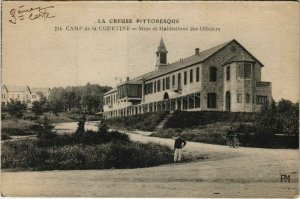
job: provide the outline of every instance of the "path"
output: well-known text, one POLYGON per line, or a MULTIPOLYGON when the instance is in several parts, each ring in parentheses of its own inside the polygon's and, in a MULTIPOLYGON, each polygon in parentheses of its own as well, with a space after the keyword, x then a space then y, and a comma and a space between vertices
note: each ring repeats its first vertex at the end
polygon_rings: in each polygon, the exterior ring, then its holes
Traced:
MULTIPOLYGON (((184 151, 184 155, 193 155, 206 154, 209 158, 188 163, 172 164, 164 165, 156 167, 136 169, 94 170, 49 171, 37 172, 4 172, 1 174, 2 188, 2 194, 9 196, 67 196, 130 197, 264 197, 295 197, 298 192, 298 150, 246 148, 242 147, 235 149, 224 146, 189 142, 184 151), (280 174, 285 174, 290 175, 291 183, 280 183, 280 174)), ((150 137, 134 133, 129 134, 133 140, 144 142, 152 141, 172 146, 174 141, 170 139, 166 139, 150 137)))

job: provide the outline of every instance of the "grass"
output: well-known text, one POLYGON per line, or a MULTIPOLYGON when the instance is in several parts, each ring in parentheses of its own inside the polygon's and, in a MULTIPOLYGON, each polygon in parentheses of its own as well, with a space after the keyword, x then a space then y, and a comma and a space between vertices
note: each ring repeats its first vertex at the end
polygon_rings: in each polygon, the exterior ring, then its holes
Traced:
POLYGON ((241 146, 249 147, 272 148, 293 148, 291 149, 299 148, 299 142, 298 144, 299 137, 295 136, 281 135, 277 135, 272 132, 268 129, 259 129, 248 123, 238 123, 216 122, 218 123, 210 124, 205 126, 201 126, 190 128, 185 128, 183 129, 179 128, 175 129, 171 128, 160 129, 158 132, 154 132, 151 136, 157 137, 168 138, 176 137, 180 132, 183 139, 189 141, 205 143, 214 144, 226 145, 227 142, 224 136, 228 131, 231 125, 235 130, 241 146))
POLYGON ((1 134, 4 134, 8 136, 14 136, 18 135, 19 136, 32 135, 37 134, 37 132, 39 129, 39 125, 38 125, 34 122, 30 120, 25 120, 21 119, 15 120, 10 119, 6 119, 1 121, 2 126, 1 127, 1 134))
MULTIPOLYGON (((52 119, 54 123, 67 122, 72 122, 76 121, 76 122, 78 121, 80 117, 82 117, 83 114, 70 112, 65 112, 58 114, 58 116, 52 117, 50 118, 52 119)), ((93 115, 87 114, 86 117, 86 121, 98 121, 102 118, 98 115, 93 115)))
POLYGON ((206 126, 206 125, 218 123, 219 122, 234 123, 239 122, 237 123, 253 122, 255 119, 255 114, 257 113, 234 112, 228 112, 206 111, 197 111, 193 112, 183 111, 175 111, 165 124, 166 129, 167 128, 186 128, 206 126))
MULTIPOLYGON (((230 127, 230 123, 226 123, 218 122, 218 123, 206 125, 207 126, 202 126, 191 128, 183 128, 185 129, 177 128, 165 128, 161 129, 157 132, 152 133, 151 136, 157 137, 168 138, 176 137, 180 132, 182 137, 182 138, 188 141, 207 143, 214 144, 219 144, 224 145, 226 144, 226 140, 223 135, 224 134, 228 131, 230 127)), ((232 125, 238 125, 236 123, 232 125)))
POLYGON ((122 117, 117 117, 109 119, 106 120, 109 125, 112 126, 119 128, 123 128, 131 130, 136 129, 142 130, 145 131, 151 131, 155 130, 155 128, 163 119, 168 113, 167 111, 159 111, 161 112, 147 113, 137 115, 122 117))

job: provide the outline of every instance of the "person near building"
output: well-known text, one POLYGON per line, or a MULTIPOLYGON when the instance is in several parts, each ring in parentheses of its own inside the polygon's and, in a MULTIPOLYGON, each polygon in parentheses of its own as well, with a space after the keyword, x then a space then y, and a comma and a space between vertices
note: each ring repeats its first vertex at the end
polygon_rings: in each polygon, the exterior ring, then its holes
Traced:
POLYGON ((180 134, 179 134, 177 138, 175 139, 174 148, 174 162, 180 162, 182 158, 182 148, 185 147, 186 143, 186 141, 182 138, 180 134))

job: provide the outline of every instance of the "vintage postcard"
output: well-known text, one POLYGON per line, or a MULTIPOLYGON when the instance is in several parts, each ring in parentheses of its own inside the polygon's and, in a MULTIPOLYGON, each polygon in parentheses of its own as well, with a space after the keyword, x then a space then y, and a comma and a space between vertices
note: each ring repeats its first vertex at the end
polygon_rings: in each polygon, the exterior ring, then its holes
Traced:
POLYGON ((147 197, 246 198, 293 198, 298 197, 299 133, 299 2, 261 2, 257 1, 233 2, 218 1, 198 2, 190 1, 180 2, 46 1, 3 1, 2 6, 2 24, 1 144, 1 195, 9 197, 147 197))

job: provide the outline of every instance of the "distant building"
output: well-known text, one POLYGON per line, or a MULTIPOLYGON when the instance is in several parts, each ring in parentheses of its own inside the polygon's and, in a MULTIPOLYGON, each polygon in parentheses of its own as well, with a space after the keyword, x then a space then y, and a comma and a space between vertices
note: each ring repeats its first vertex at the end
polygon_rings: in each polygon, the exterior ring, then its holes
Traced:
POLYGON ((27 107, 31 107, 33 101, 39 101, 42 96, 46 97, 46 100, 49 97, 51 90, 50 88, 38 88, 26 86, 19 86, 3 85, 2 88, 2 94, 1 99, 2 105, 5 105, 13 99, 14 100, 18 100, 22 102, 24 102, 29 106, 27 107))
POLYGON ((163 110, 167 110, 172 111, 176 110, 197 111, 203 110, 210 111, 254 112, 259 111, 262 104, 268 103, 272 98, 272 93, 271 82, 261 82, 261 70, 264 65, 236 40, 232 40, 209 49, 200 52, 200 48, 196 48, 194 55, 180 60, 170 65, 167 60, 167 56, 168 52, 162 38, 156 52, 157 63, 153 71, 142 75, 133 79, 126 81, 104 94, 104 101, 103 114, 106 118, 139 114, 147 112, 153 112, 163 110))

